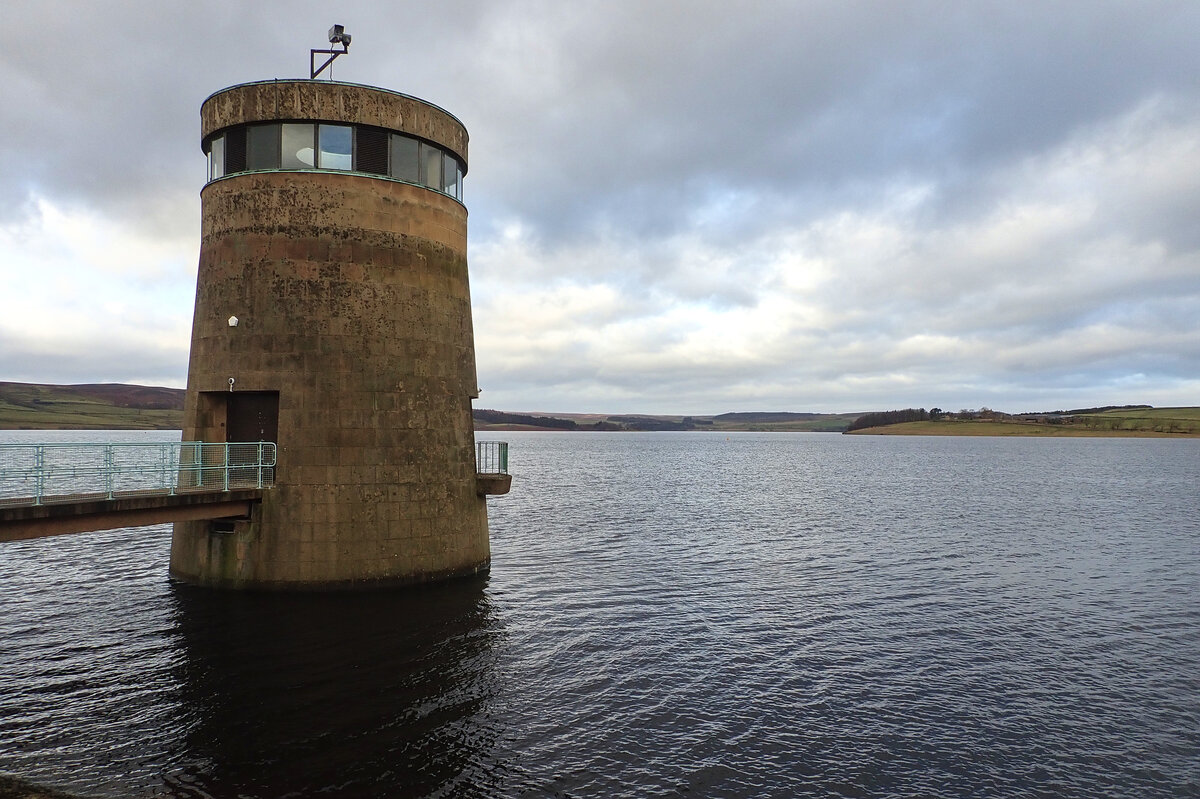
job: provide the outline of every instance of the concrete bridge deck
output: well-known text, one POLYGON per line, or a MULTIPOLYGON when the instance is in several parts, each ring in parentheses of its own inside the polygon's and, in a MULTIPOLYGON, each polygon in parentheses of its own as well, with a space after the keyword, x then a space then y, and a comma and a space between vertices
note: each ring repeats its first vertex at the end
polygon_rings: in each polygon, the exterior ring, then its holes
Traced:
POLYGON ((274 482, 276 446, 273 442, 156 442, 46 443, 25 442, 0 444, 0 542, 80 532, 193 520, 247 517, 274 482))
POLYGON ((52 499, 35 505, 32 496, 27 503, 0 507, 0 543, 71 533, 160 524, 177 521, 226 518, 247 518, 267 489, 248 488, 225 491, 198 490, 169 493, 168 488, 153 492, 142 490, 122 495, 119 491, 111 498, 92 495, 70 496, 57 496, 52 499))

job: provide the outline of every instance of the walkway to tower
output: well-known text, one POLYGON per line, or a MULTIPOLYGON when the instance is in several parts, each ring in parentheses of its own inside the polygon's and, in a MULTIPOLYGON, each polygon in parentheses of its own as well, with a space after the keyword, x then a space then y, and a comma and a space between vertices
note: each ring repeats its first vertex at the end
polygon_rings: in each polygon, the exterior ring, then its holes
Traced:
MULTIPOLYGON (((197 442, 88 443, 84 444, 49 443, 0 444, 0 542, 71 533, 202 519, 246 518, 275 480, 276 446, 273 442, 219 443, 197 442)), ((506 494, 512 478, 507 473, 507 442, 477 442, 476 449, 478 492, 482 494, 506 494)))
POLYGON ((76 532, 165 523, 182 520, 246 517, 274 481, 276 446, 270 442, 236 443, 172 442, 103 443, 32 443, 0 444, 0 542, 76 532))

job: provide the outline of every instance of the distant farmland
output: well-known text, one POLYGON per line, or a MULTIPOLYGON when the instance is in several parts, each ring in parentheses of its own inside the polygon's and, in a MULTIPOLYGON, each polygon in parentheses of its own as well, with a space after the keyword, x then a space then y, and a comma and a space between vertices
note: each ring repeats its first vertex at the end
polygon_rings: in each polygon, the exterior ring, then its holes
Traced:
MULTIPOLYGON (((185 391, 181 389, 115 384, 54 385, 0 382, 0 429, 181 429, 185 391)), ((1038 436, 1148 436, 1175 437, 1200 436, 1200 407, 1161 408, 1125 406, 1011 415, 985 409, 965 415, 940 412, 937 420, 912 421, 854 430, 854 434, 879 435, 1038 436)), ((844 432, 867 413, 732 412, 713 415, 588 414, 533 412, 516 413, 483 409, 474 409, 475 429, 484 431, 529 430, 576 432, 651 432, 655 431, 760 432, 844 432)), ((900 412, 871 412, 871 417, 887 417, 900 412)))
POLYGON ((52 385, 0 382, 0 429, 181 429, 185 391, 181 389, 114 384, 52 385))
POLYGON ((1158 408, 1140 407, 1105 410, 1092 413, 1026 414, 1015 416, 991 413, 989 418, 962 419, 958 418, 909 422, 854 430, 852 434, 877 435, 1006 436, 1070 437, 1075 436, 1126 437, 1200 437, 1200 407, 1158 408))

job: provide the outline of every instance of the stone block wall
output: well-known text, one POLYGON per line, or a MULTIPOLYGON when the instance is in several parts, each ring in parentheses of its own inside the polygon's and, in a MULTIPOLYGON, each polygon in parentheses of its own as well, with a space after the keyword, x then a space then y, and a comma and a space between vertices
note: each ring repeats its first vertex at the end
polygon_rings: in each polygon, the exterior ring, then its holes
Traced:
MULTIPOLYGON (((485 570, 490 559, 485 499, 476 490, 471 398, 477 394, 466 250, 467 210, 453 198, 422 187, 356 173, 271 171, 239 174, 210 183, 203 191, 203 222, 184 432, 184 440, 226 441, 224 398, 234 377, 234 391, 278 392, 278 461, 275 483, 252 520, 236 523, 233 533, 215 532, 204 522, 177 523, 173 539, 171 573, 186 581, 231 587, 334 588, 424 581, 485 570)), ((268 84, 252 84, 245 98, 214 95, 237 112, 204 108, 205 124, 224 113, 236 125, 268 84)), ((381 92, 384 99, 403 105, 412 99, 381 92)), ((420 116, 405 107, 395 112, 407 120, 420 116)), ((340 86, 303 81, 301 96, 313 85, 340 86)))

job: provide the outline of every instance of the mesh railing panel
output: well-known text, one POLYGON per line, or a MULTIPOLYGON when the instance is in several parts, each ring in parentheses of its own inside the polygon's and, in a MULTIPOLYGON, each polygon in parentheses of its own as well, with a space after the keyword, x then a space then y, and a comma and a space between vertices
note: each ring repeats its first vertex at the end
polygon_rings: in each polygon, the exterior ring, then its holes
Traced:
POLYGON ((132 443, 50 444, 0 444, 0 505, 39 504, 43 502, 106 498, 194 490, 222 490, 271 486, 274 481, 276 448, 275 443, 137 442, 132 443))
POLYGON ((508 443, 495 441, 476 442, 476 455, 477 473, 486 474, 508 474, 508 443))

